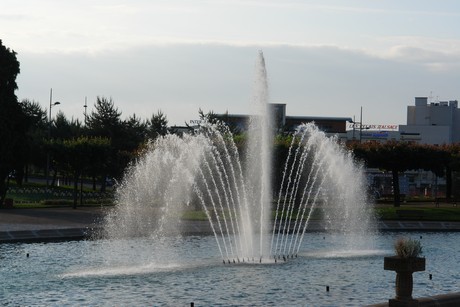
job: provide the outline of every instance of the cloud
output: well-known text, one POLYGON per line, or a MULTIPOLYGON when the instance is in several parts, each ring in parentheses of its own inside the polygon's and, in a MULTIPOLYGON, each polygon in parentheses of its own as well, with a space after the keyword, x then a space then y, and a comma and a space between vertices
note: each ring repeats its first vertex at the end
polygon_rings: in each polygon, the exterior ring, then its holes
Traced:
POLYGON ((395 46, 390 49, 387 58, 397 62, 418 64, 423 66, 434 72, 454 70, 460 69, 460 53, 456 52, 448 51, 424 49, 424 48, 408 46, 395 46))
POLYGON ((66 115, 82 119, 84 96, 88 97, 89 113, 97 96, 112 97, 125 117, 134 113, 145 119, 160 109, 167 115, 170 123, 179 125, 198 116, 198 109, 241 114, 247 113, 253 82, 255 62, 259 48, 263 50, 266 59, 270 88, 270 98, 272 102, 287 103, 288 115, 336 116, 351 117, 359 112, 360 106, 364 107, 367 123, 404 123, 406 106, 412 103, 413 97, 428 95, 431 90, 448 99, 457 99, 458 93, 455 82, 459 77, 458 71, 439 72, 435 77, 425 66, 410 62, 400 62, 392 59, 373 56, 359 50, 345 49, 334 46, 293 46, 289 45, 249 46, 210 43, 196 44, 182 44, 137 46, 123 50, 107 50, 103 53, 88 54, 84 52, 66 53, 18 53, 21 64, 18 97, 32 99, 40 102, 46 107, 51 86, 55 98, 61 102, 60 108, 66 115))
POLYGON ((26 20, 27 18, 27 16, 22 14, 4 14, 0 13, 0 20, 13 21, 19 21, 26 20))
POLYGON ((460 40, 456 39, 445 39, 429 37, 415 36, 389 36, 375 39, 372 48, 362 48, 363 52, 375 57, 399 63, 404 63, 423 66, 433 72, 440 71, 452 71, 460 69, 460 40))

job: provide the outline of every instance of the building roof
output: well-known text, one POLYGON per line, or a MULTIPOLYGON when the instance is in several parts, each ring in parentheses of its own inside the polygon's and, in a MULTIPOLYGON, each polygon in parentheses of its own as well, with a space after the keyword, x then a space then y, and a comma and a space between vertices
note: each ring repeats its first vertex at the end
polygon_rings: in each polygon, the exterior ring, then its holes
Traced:
POLYGON ((331 117, 311 116, 288 116, 287 114, 286 119, 304 120, 311 121, 319 120, 330 121, 344 121, 353 122, 352 118, 350 117, 331 117))

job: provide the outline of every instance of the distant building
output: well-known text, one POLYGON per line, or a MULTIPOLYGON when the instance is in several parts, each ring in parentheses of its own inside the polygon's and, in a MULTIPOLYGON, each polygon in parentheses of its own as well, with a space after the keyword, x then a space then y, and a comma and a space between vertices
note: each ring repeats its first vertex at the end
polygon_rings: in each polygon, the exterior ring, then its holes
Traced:
MULTIPOLYGON (((275 127, 275 129, 288 133, 292 133, 299 125, 313 122, 317 125, 319 129, 329 134, 335 134, 342 138, 346 138, 347 128, 347 122, 352 122, 351 117, 328 117, 306 116, 292 116, 286 115, 286 104, 281 104, 268 104, 272 110, 275 127)), ((232 114, 225 113, 216 115, 231 128, 237 131, 244 131, 248 129, 248 126, 250 115, 232 114)))
POLYGON ((433 102, 428 103, 428 97, 415 97, 415 106, 407 106, 407 125, 399 125, 400 139, 402 140, 413 141, 424 144, 438 145, 445 144, 450 144, 460 142, 460 111, 457 100, 433 102))
MULTIPOLYGON (((323 131, 329 135, 335 135, 342 141, 350 140, 387 142, 391 140, 412 142, 435 145, 450 144, 460 142, 460 111, 457 100, 433 102, 428 103, 428 97, 415 97, 415 105, 407 107, 407 125, 391 125, 365 124, 353 121, 351 117, 334 117, 304 116, 300 115, 292 116, 286 114, 286 104, 269 104, 273 115, 274 129, 286 133, 292 133, 301 124, 313 122, 323 131)), ((232 131, 241 132, 248 130, 250 114, 215 114, 220 119, 228 125, 232 131)), ((190 132, 197 128, 200 120, 191 122, 189 127, 171 127, 171 130, 179 133, 190 132)))
POLYGON ((169 127, 168 130, 169 133, 174 134, 181 136, 185 134, 190 134, 194 132, 198 127, 199 126, 177 126, 176 125, 169 127))

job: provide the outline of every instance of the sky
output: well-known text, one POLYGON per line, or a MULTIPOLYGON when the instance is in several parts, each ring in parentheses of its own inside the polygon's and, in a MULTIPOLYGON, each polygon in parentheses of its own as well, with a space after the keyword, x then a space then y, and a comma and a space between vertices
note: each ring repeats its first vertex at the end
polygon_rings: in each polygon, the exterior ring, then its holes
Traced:
POLYGON ((428 97, 432 100, 460 100, 460 2, 456 0, 334 0, 311 1, 306 0, 134 0, 1 0, 0 5, 0 38, 5 46, 15 51, 21 67, 16 94, 20 100, 27 99, 39 102, 44 108, 49 109, 50 99, 62 103, 52 108, 53 116, 60 110, 68 117, 83 120, 85 99, 90 114, 98 96, 112 99, 124 118, 134 115, 146 120, 159 111, 166 115, 170 125, 180 125, 198 118, 198 109, 220 113, 248 114, 254 85, 255 66, 259 50, 263 50, 268 76, 270 103, 287 103, 287 115, 349 117, 359 120, 361 107, 363 124, 406 124, 407 105, 414 105, 414 97, 428 97))

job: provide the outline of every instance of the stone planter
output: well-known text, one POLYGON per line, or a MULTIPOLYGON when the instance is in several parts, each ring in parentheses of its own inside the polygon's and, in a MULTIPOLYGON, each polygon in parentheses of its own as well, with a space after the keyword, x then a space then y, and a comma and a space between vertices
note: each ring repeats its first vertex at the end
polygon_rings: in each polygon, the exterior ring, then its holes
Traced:
POLYGON ((389 307, 404 306, 418 306, 418 301, 412 298, 413 282, 413 278, 412 276, 413 272, 421 271, 425 271, 425 258, 416 257, 408 258, 403 258, 396 256, 389 257, 384 257, 384 270, 390 270, 396 272, 396 285, 395 290, 396 294, 395 298, 389 300, 389 307))

